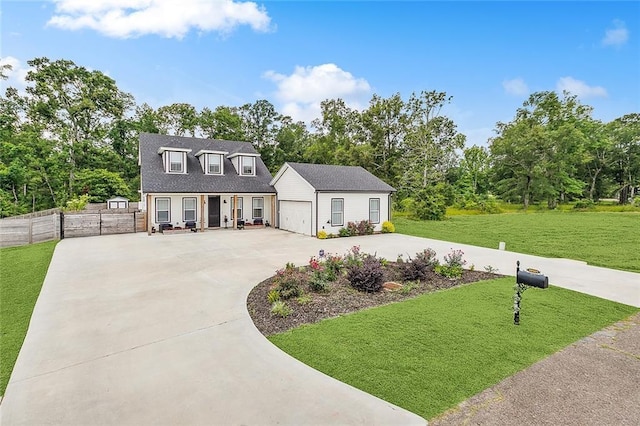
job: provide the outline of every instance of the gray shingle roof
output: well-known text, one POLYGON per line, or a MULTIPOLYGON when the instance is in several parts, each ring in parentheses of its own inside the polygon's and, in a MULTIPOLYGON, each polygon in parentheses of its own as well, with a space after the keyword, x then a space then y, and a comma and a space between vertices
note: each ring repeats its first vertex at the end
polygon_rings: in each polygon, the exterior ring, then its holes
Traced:
POLYGON ((253 154, 257 153, 251 143, 245 142, 217 140, 143 133, 139 137, 139 144, 141 167, 141 183, 143 193, 212 193, 216 192, 225 193, 275 193, 275 189, 269 184, 272 177, 260 157, 256 157, 256 176, 238 176, 230 159, 224 158, 224 176, 205 175, 199 161, 194 155, 201 150, 225 151, 230 154, 237 153, 253 154), (165 173, 162 162, 162 156, 157 152, 160 147, 187 148, 193 150, 187 154, 187 174, 173 174, 165 173))
POLYGON ((298 173, 318 191, 347 191, 370 192, 394 192, 395 189, 360 166, 344 166, 298 163, 286 163, 298 173))

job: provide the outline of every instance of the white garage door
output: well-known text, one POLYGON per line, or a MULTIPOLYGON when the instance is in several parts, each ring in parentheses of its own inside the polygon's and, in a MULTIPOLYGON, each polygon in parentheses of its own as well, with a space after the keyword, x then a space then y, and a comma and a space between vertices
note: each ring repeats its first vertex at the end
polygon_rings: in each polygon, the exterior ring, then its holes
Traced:
POLYGON ((312 226, 311 222, 312 218, 311 213, 311 202, 285 201, 279 201, 280 214, 280 229, 286 230, 307 235, 311 235, 312 226))

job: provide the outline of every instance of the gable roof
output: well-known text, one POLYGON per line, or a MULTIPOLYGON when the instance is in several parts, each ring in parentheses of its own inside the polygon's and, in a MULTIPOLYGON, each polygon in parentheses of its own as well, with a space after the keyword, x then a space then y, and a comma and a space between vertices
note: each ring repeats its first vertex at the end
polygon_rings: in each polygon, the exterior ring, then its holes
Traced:
POLYGON ((317 191, 374 192, 395 192, 395 189, 365 169, 359 166, 345 166, 299 163, 291 163, 287 162, 272 181, 272 185, 281 175, 287 166, 293 169, 317 191))
POLYGON ((275 189, 270 184, 272 176, 251 143, 247 142, 231 141, 142 133, 139 138, 139 150, 141 173, 141 188, 143 193, 275 193, 275 189), (166 173, 163 166, 162 157, 159 153, 160 148, 176 148, 181 150, 192 149, 186 154, 187 160, 187 174, 166 173), (224 175, 208 175, 203 172, 200 162, 194 155, 202 150, 228 152, 229 155, 223 157, 224 175), (256 156, 256 176, 238 176, 229 157, 233 154, 251 154, 256 156))

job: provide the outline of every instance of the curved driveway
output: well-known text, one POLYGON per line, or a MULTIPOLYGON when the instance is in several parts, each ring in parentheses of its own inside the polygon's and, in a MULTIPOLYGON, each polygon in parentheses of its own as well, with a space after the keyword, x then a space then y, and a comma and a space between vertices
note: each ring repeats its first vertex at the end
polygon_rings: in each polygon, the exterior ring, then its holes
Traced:
POLYGON ((59 242, 32 317, 30 327, 0 408, 0 421, 3 425, 34 424, 94 425, 255 424, 425 424, 420 417, 337 381, 298 362, 269 343, 254 327, 245 307, 246 295, 256 283, 266 278, 288 261, 303 265, 322 248, 327 252, 343 253, 351 245, 361 245, 362 249, 394 260, 398 253, 412 253, 431 246, 442 256, 452 248, 463 248, 466 258, 479 269, 489 264, 506 274, 512 274, 516 258, 526 267, 536 267, 550 276, 551 283, 640 307, 640 275, 587 266, 580 262, 541 258, 395 234, 327 240, 323 241, 272 229, 147 236, 140 234, 69 239, 59 242))

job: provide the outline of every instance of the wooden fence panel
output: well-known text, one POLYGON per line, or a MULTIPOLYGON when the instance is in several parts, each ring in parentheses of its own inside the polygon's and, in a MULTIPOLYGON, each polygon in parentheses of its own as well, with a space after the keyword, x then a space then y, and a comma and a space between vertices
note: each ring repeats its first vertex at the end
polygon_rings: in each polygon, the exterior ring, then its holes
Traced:
POLYGON ((29 244, 30 238, 30 219, 14 219, 10 220, 2 219, 0 222, 0 247, 8 247, 29 244))
POLYGON ((83 214, 64 214, 64 237, 67 238, 77 237, 94 236, 100 235, 100 214, 96 213, 83 214))
POLYGON ((31 228, 31 242, 33 243, 53 240, 59 238, 60 224, 59 225, 60 217, 58 213, 47 217, 33 218, 31 228))
POLYGON ((101 235, 128 233, 132 233, 136 232, 135 227, 134 213, 121 214, 115 213, 102 213, 101 218, 102 218, 101 231, 101 235))

